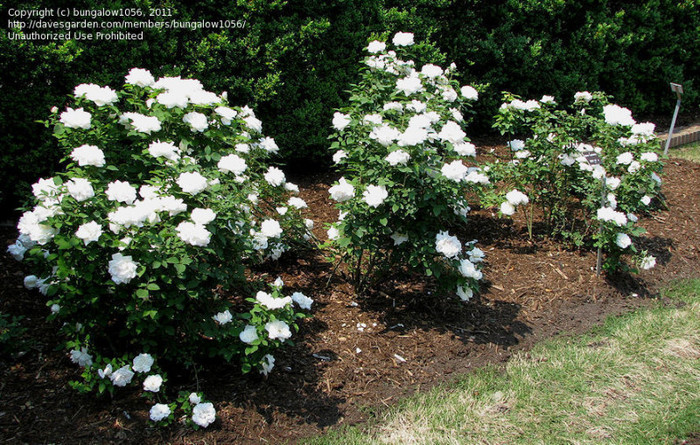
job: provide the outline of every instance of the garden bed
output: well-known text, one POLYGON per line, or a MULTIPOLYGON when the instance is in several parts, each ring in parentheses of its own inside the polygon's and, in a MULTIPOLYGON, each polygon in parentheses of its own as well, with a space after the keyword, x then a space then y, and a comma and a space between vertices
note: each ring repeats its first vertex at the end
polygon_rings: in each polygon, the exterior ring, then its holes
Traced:
MULTIPOLYGON (((21 324, 26 327, 24 354, 0 364, 0 436, 8 443, 289 443, 341 425, 363 422, 376 410, 393 404, 403 396, 448 380, 475 367, 505 361, 515 351, 528 350, 536 341, 559 334, 574 335, 587 329, 609 315, 622 313, 649 302, 668 281, 697 275, 700 263, 700 165, 674 158, 665 165, 663 190, 669 207, 639 221, 648 232, 639 243, 657 258, 657 267, 640 274, 595 278, 595 251, 569 251, 552 241, 529 242, 523 220, 500 219, 489 210, 475 210, 470 216, 472 224, 459 234, 461 239, 479 239, 477 246, 487 253, 482 295, 465 304, 456 298, 433 294, 432 284, 419 276, 409 276, 387 282, 363 299, 353 296, 352 289, 320 252, 312 251, 285 256, 276 264, 253 273, 284 279, 285 284, 314 298, 313 317, 304 321, 295 346, 277 351, 275 369, 266 380, 257 374, 241 375, 237 364, 207 363, 198 375, 170 373, 170 392, 202 390, 217 408, 218 420, 205 431, 177 425, 165 429, 148 426, 148 404, 133 390, 117 392, 114 399, 80 395, 68 387, 68 381, 78 378, 79 370, 69 359, 56 335, 57 327, 45 321, 48 310, 38 292, 24 290, 22 266, 7 255, 0 256, 0 308, 2 312, 26 317, 21 324)), ((328 188, 337 177, 325 175, 291 179, 299 184, 318 238, 326 238, 324 223, 336 221, 337 214, 328 198, 328 188)), ((15 229, 0 232, 6 245, 14 241, 15 229)), ((481 144, 481 153, 497 147, 481 144)))

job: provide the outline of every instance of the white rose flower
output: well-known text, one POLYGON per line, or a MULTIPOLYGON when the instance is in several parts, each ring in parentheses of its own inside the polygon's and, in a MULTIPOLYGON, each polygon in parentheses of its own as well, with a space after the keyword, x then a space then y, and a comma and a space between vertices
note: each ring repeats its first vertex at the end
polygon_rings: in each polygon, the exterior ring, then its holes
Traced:
POLYGON ((631 173, 636 173, 641 167, 641 163, 637 161, 632 161, 628 167, 628 172, 631 173))
POLYGON ((97 241, 102 234, 103 233, 102 228, 97 222, 91 220, 91 222, 80 225, 76 233, 76 237, 80 238, 84 242, 85 246, 92 242, 97 241))
POLYGON ((267 219, 261 223, 261 233, 268 238, 273 238, 282 236, 283 230, 278 221, 271 219, 267 219))
POLYGON ((396 85, 396 89, 403 92, 407 96, 423 91, 423 86, 422 82, 420 78, 414 75, 402 78, 397 80, 396 85))
POLYGON ((256 299, 260 304, 268 309, 273 310, 280 309, 285 307, 292 302, 292 298, 288 296, 281 298, 275 298, 271 295, 263 291, 259 291, 256 295, 256 299))
POLYGON ((268 354, 263 357, 263 361, 260 363, 262 368, 260 372, 262 374, 266 376, 269 374, 274 367, 275 359, 272 355, 268 354))
POLYGON ((179 148, 175 146, 172 142, 168 142, 154 141, 149 144, 148 151, 151 156, 156 157, 163 157, 169 160, 173 161, 177 161, 180 157, 180 152, 179 148))
POLYGON ((247 127, 252 130, 258 133, 262 132, 262 122, 254 116, 250 115, 250 116, 246 117, 243 119, 247 127))
POLYGON ((469 100, 474 101, 478 100, 478 91, 474 88, 471 86, 462 86, 460 90, 461 95, 465 98, 469 100))
POLYGON ((240 175, 247 169, 247 165, 244 159, 235 154, 230 154, 225 156, 220 159, 217 165, 218 169, 223 172, 230 172, 236 175, 240 175))
POLYGON ((656 162, 658 161, 658 157, 657 153, 651 152, 646 152, 641 154, 641 160, 648 162, 656 162))
POLYGON ((107 190, 105 192, 109 200, 114 201, 123 202, 130 205, 134 202, 137 196, 137 189, 127 182, 125 181, 117 181, 112 182, 108 184, 107 190))
POLYGON ((151 407, 149 413, 150 419, 155 422, 158 422, 169 417, 171 413, 170 407, 166 404, 158 403, 151 407))
POLYGON ((82 108, 75 109, 71 108, 67 108, 60 116, 60 121, 65 127, 70 128, 77 128, 86 129, 86 130, 91 128, 91 117, 93 116, 82 108))
POLYGON ((653 256, 647 256, 642 259, 640 267, 643 269, 646 270, 653 268, 656 264, 656 258, 653 256))
POLYGON ((604 207, 597 210, 597 218, 604 221, 610 221, 614 222, 617 226, 623 226, 627 224, 627 217, 624 213, 616 211, 610 207, 604 207))
POLYGON ((630 152, 625 152, 617 156, 616 161, 617 159, 617 164, 620 164, 627 165, 634 161, 634 155, 630 152))
POLYGON ((377 114, 368 114, 363 118, 363 122, 366 124, 375 125, 380 125, 383 123, 383 119, 381 115, 377 114))
POLYGON ((204 225, 194 223, 186 221, 182 221, 176 228, 177 233, 179 238, 186 243, 194 246, 203 247, 207 246, 211 239, 211 232, 208 231, 204 225))
POLYGON ((448 164, 444 164, 441 170, 442 175, 451 180, 457 182, 464 180, 467 173, 468 169, 460 160, 456 160, 448 164))
POLYGON ((623 233, 618 233, 616 237, 616 242, 617 246, 623 249, 625 249, 631 245, 632 243, 631 239, 627 234, 623 233))
POLYGON ((103 369, 98 369, 98 376, 102 379, 107 378, 111 376, 113 372, 113 368, 111 364, 107 364, 105 368, 103 369))
POLYGON ((146 378, 143 383, 143 390, 150 392, 159 392, 161 386, 163 382, 163 378, 159 375, 151 375, 146 378))
POLYGON ((290 197, 287 204, 298 209, 300 209, 308 207, 306 202, 302 199, 298 197, 290 197))
POLYGON ((393 166, 400 165, 406 165, 406 164, 410 158, 410 154, 402 150, 397 150, 390 153, 385 158, 388 163, 393 166))
POLYGON ((387 146, 398 140, 401 135, 401 132, 395 128, 387 124, 383 124, 375 128, 374 128, 370 134, 370 138, 377 140, 382 146, 387 146))
POLYGON ((394 45, 399 46, 410 46, 414 44, 414 34, 405 32, 397 32, 394 37, 392 41, 394 45))
POLYGON ((428 131, 424 128, 416 126, 409 126, 400 136, 397 143, 401 146, 413 146, 424 143, 428 136, 428 131))
POLYGON ((448 258, 454 258, 458 256, 462 251, 462 247, 461 243, 457 237, 449 235, 448 231, 440 231, 436 236, 436 251, 442 254, 448 258))
POLYGON ((264 175, 265 180, 272 186, 275 187, 283 185, 286 181, 286 178, 282 170, 275 167, 269 167, 268 171, 264 175))
POLYGON ((369 53, 376 53, 384 51, 386 48, 386 44, 387 43, 375 40, 371 42, 370 42, 367 49, 369 53))
POLYGON ((154 116, 148 116, 137 113, 129 112, 122 114, 122 123, 130 122, 136 131, 147 134, 154 132, 160 131, 162 127, 159 119, 154 116))
POLYGON ((617 177, 607 177, 606 180, 606 185, 609 189, 613 191, 617 189, 621 183, 621 179, 617 177))
POLYGON ((251 325, 247 325, 242 332, 238 335, 241 341, 247 344, 251 344, 259 339, 256 327, 251 325))
POLYGON ((514 189, 506 194, 506 198, 509 203, 515 206, 523 204, 528 204, 529 200, 528 196, 523 193, 519 191, 514 189))
POLYGON ((103 151, 96 146, 84 144, 84 145, 74 148, 70 156, 80 166, 89 166, 103 167, 105 164, 105 159, 103 151))
POLYGON ((349 115, 338 112, 335 112, 332 122, 333 126, 339 131, 343 130, 351 123, 351 119, 349 115))
POLYGON ((333 154, 333 161, 336 165, 337 164, 343 159, 347 157, 347 153, 343 150, 340 150, 333 154))
POLYGON ((198 172, 186 172, 181 174, 180 174, 176 182, 179 185, 183 192, 193 195, 196 195, 206 189, 209 185, 207 179, 198 172))
POLYGON ((575 93, 574 98, 575 102, 583 102, 587 103, 591 101, 593 97, 591 93, 587 91, 583 91, 585 92, 579 92, 575 93))
POLYGON ((478 270, 475 266, 470 260, 466 259, 462 259, 460 262, 459 271, 462 276, 466 278, 472 278, 476 280, 480 280, 483 276, 482 272, 478 270))
POLYGON ((427 64, 423 66, 420 73, 431 79, 433 79, 443 74, 443 69, 440 67, 433 64, 427 64))
POLYGON ((368 185, 366 190, 363 193, 363 198, 366 203, 371 207, 375 208, 382 204, 388 196, 388 192, 385 186, 368 185))
POLYGON ((213 110, 221 117, 221 122, 225 125, 230 125, 232 120, 236 117, 238 113, 234 110, 228 107, 220 106, 213 110))
POLYGON ((439 138, 443 141, 449 142, 453 144, 456 144, 464 141, 466 134, 461 128, 459 124, 453 121, 448 121, 442 128, 438 135, 439 138))
POLYGON ((267 152, 270 153, 277 153, 279 149, 279 148, 274 139, 270 137, 265 137, 260 141, 258 145, 267 152))
POLYGON ((331 226, 327 231, 327 235, 329 240, 335 240, 339 238, 340 237, 340 233, 338 229, 334 226, 331 226))
MULTIPOLYGON (((383 105, 383 110, 386 111, 391 110, 401 112, 403 111, 403 105, 399 102, 389 102, 383 105)), ((425 104, 423 104, 423 109, 419 110, 415 109, 416 112, 422 112, 425 108, 425 104)), ((414 101, 420 103, 422 103, 418 101, 414 101)))
POLYGON ((189 102, 189 96, 183 92, 177 91, 167 91, 162 93, 161 93, 156 97, 156 101, 169 109, 176 107, 179 108, 186 108, 189 102))
POLYGON ((632 116, 631 112, 629 109, 621 107, 617 105, 611 104, 603 107, 604 116, 606 123, 611 125, 632 126, 636 123, 632 116))
POLYGON ((348 200, 354 197, 354 188, 351 184, 346 181, 344 177, 341 177, 337 185, 331 187, 329 190, 330 195, 332 199, 339 202, 343 202, 348 200))
POLYGON ((445 101, 449 102, 453 102, 457 99, 458 95, 456 91, 451 87, 447 87, 442 89, 442 97, 445 101))
POLYGON ((194 405, 201 403, 201 398, 198 394, 193 392, 193 393, 190 394, 188 399, 191 404, 194 405))
POLYGON ((137 271, 139 264, 133 261, 131 256, 125 256, 120 253, 112 254, 112 260, 109 261, 108 266, 108 271, 111 275, 111 279, 117 284, 124 284, 129 282, 136 277, 137 271))
POLYGON ((459 142, 453 145, 454 150, 461 156, 469 156, 476 157, 476 148, 474 144, 469 142, 459 142))
POLYGON ((207 427, 215 421, 216 417, 216 412, 214 406, 210 401, 205 403, 199 403, 193 408, 192 419, 193 422, 203 428, 207 427))
POLYGON ((556 104, 555 100, 553 96, 545 95, 544 94, 540 100, 541 103, 548 104, 556 104))
POLYGON ((120 387, 124 387, 131 382, 134 376, 134 372, 131 370, 129 365, 125 365, 112 373, 109 377, 112 382, 114 386, 120 387))
POLYGON ((192 132, 202 132, 208 128, 208 123, 207 118, 204 114, 197 112, 191 112, 184 115, 182 121, 190 125, 192 132))
POLYGON ((151 86, 156 82, 150 71, 140 68, 132 68, 128 74, 125 78, 125 83, 135 85, 141 87, 146 87, 151 86))
POLYGON ((644 195, 640 200, 644 205, 648 206, 651 202, 651 197, 647 195, 644 195))
POLYGON ((292 300, 302 309, 310 310, 314 300, 306 296, 300 292, 296 292, 291 295, 292 300))
POLYGON ((140 373, 149 373, 154 363, 154 358, 149 354, 145 353, 141 353, 133 359, 133 370, 140 373))
POLYGON ((98 106, 110 105, 116 102, 118 99, 116 92, 107 86, 101 87, 95 84, 82 84, 75 87, 74 94, 76 98, 83 97, 93 102, 98 106))
POLYGON ((26 288, 30 290, 38 287, 38 282, 39 280, 37 276, 33 275, 29 275, 24 278, 23 283, 25 287, 26 288))
POLYGON ((394 246, 398 246, 404 243, 404 242, 408 241, 409 237, 407 235, 400 233, 395 232, 390 236, 394 242, 394 246))
POLYGON ((79 350, 75 350, 71 351, 70 356, 72 362, 79 365, 81 367, 87 367, 91 366, 93 362, 92 357, 87 351, 87 348, 84 347, 79 350))
POLYGON ((472 297, 473 295, 473 291, 472 289, 468 287, 458 286, 457 289, 457 294, 460 298, 461 300, 465 302, 469 301, 472 297))
POLYGON ((510 202, 506 201, 500 205, 500 210, 503 215, 510 216, 514 214, 515 212, 515 208, 510 202))
POLYGON ((223 325, 227 324, 233 320, 233 317, 230 311, 227 309, 226 311, 220 312, 213 316, 212 317, 218 324, 223 325))
POLYGON ((289 327, 286 322, 280 320, 276 320, 271 322, 266 323, 265 328, 268 332, 268 338, 273 340, 278 339, 283 341, 290 338, 292 334, 289 327))
POLYGON ((81 202, 95 196, 94 190, 91 184, 88 179, 84 178, 73 178, 65 183, 68 191, 68 192, 76 201, 81 202))
POLYGON ((191 218, 196 224, 205 225, 211 223, 215 219, 217 214, 213 210, 206 208, 208 209, 200 208, 194 208, 191 213, 191 218))

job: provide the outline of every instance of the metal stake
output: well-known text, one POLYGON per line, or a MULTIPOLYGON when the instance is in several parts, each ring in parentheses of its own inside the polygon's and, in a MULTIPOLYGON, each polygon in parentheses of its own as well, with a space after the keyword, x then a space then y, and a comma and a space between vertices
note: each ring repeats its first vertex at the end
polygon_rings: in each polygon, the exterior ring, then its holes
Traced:
MULTIPOLYGON (((602 245, 599 245, 597 253, 596 273, 596 277, 600 276, 602 265, 602 245)), ((601 204, 601 208, 605 206, 606 202, 606 177, 604 174, 601 179, 602 187, 601 204)), ((601 221, 599 225, 599 243, 603 232, 603 222, 601 221)))
POLYGON ((670 83, 671 90, 676 93, 677 97, 677 101, 669 131, 665 145, 664 151, 664 155, 667 155, 676 121, 678 113, 680 108, 681 102, 681 97, 683 93, 683 89, 682 85, 674 83, 670 83))

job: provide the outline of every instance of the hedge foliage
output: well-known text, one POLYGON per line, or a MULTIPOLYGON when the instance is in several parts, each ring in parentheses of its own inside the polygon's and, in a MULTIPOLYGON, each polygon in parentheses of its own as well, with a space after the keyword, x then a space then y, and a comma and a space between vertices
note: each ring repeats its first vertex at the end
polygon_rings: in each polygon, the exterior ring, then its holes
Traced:
POLYGON ((204 0, 193 6, 172 0, 78 0, 40 0, 0 4, 3 23, 7 23, 9 9, 68 8, 91 10, 130 7, 172 7, 174 21, 246 20, 244 29, 145 29, 143 41, 51 42, 12 40, 5 25, 0 31, 0 130, 5 139, 0 161, 4 179, 0 191, 0 206, 5 216, 28 194, 29 184, 57 169, 59 156, 52 138, 36 121, 45 119, 51 106, 63 107, 73 86, 82 81, 115 86, 124 72, 133 67, 149 68, 156 75, 196 77, 216 91, 228 91, 231 97, 255 107, 266 126, 265 132, 279 141, 281 161, 317 169, 329 164, 327 146, 332 111, 347 100, 349 87, 360 79, 356 63, 369 39, 384 32, 409 31, 436 44, 450 60, 455 60, 463 76, 461 83, 485 82, 489 84, 477 107, 477 128, 488 129, 503 89, 530 98, 546 93, 568 100, 578 90, 604 90, 639 113, 670 113, 673 103, 668 81, 685 83, 684 108, 697 107, 700 99, 692 82, 700 77, 698 65, 700 16, 697 0, 596 1, 592 0, 409 0, 318 0, 305 2, 277 0, 204 0))

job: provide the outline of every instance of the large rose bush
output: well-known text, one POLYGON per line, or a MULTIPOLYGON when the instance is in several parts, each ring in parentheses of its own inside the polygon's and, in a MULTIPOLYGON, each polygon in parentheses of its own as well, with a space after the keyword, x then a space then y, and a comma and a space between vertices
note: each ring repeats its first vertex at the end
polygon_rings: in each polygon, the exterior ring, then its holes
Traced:
MULTIPOLYGON (((74 88, 74 102, 61 112, 55 110, 46 124, 52 127, 65 156, 65 169, 53 177, 39 180, 33 187, 34 203, 18 222, 20 238, 8 251, 31 266, 32 274, 25 278, 25 285, 45 294, 52 318, 62 321, 74 361, 84 367, 88 387, 113 388, 116 369, 122 369, 116 382, 130 381, 135 369, 128 358, 148 352, 162 362, 193 365, 202 355, 241 360, 244 372, 256 368, 266 374, 274 364, 273 349, 289 342, 303 307, 309 309, 311 299, 282 296, 282 282, 277 282, 266 292, 246 278, 245 268, 278 257, 286 250, 310 236, 300 211, 307 205, 296 195, 298 188, 287 180, 282 170, 267 165, 267 158, 279 149, 273 139, 262 135, 262 125, 251 108, 228 105, 227 97, 209 92, 197 80, 165 77, 157 80, 144 69, 131 69, 120 91, 87 83, 74 88)), ((148 388, 159 386, 157 379, 150 379, 148 388)))
POLYGON ((559 108, 553 97, 545 96, 540 100, 523 100, 508 93, 496 119, 496 128, 513 139, 509 142, 510 151, 507 156, 487 166, 489 178, 500 186, 486 194, 485 203, 498 206, 501 215, 509 216, 522 208, 525 212, 531 238, 535 207, 539 208, 545 228, 550 235, 568 240, 578 245, 587 244, 602 248, 606 255, 603 267, 610 271, 631 268, 621 261, 622 255, 631 254, 640 268, 654 267, 655 259, 635 247, 634 238, 645 231, 636 225, 639 215, 648 213, 661 198, 660 193, 662 163, 658 153, 659 147, 652 123, 636 123, 630 110, 611 103, 603 92, 578 92, 569 110, 559 108))
POLYGON ((334 159, 343 176, 329 191, 339 211, 339 221, 330 227, 328 232, 330 242, 350 268, 356 291, 361 294, 392 271, 405 266, 433 275, 454 294, 467 301, 477 289, 483 254, 471 241, 460 240, 455 234, 456 227, 465 223, 469 209, 465 194, 489 180, 471 161, 476 152, 463 129, 465 108, 479 97, 477 90, 470 86, 460 86, 454 79, 455 64, 444 69, 432 63, 417 64, 413 57, 426 47, 415 43, 412 33, 397 33, 390 42, 375 40, 370 43, 361 82, 352 89, 349 105, 335 113, 332 123, 337 131, 332 147, 334 159))

